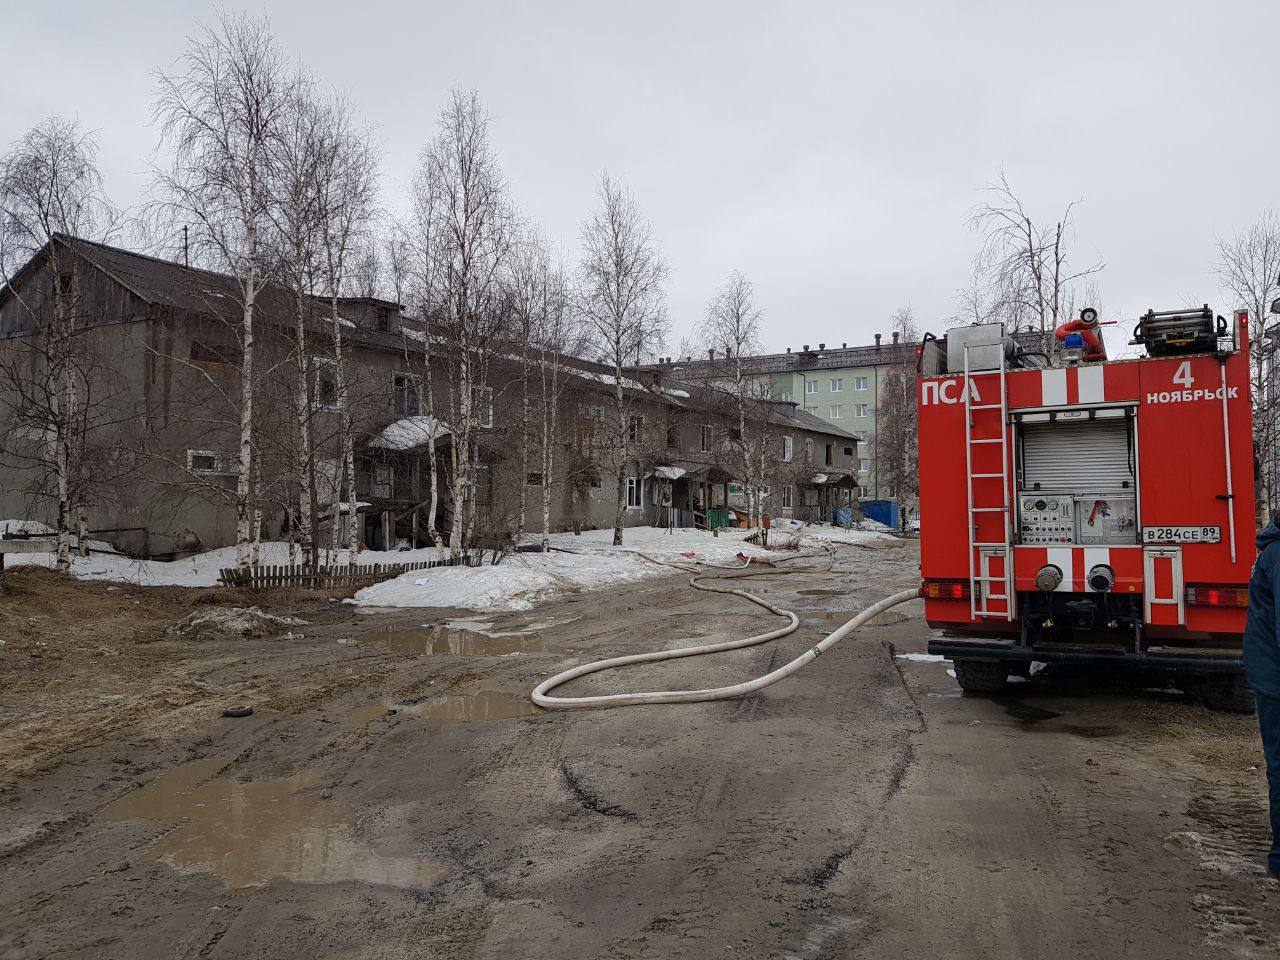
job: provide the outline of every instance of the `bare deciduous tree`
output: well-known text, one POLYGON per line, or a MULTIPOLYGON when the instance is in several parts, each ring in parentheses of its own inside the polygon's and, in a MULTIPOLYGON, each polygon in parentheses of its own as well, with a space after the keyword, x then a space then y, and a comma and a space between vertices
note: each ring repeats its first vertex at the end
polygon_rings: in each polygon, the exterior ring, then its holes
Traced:
POLYGON ((423 192, 430 190, 430 184, 421 180, 416 184, 412 217, 409 226, 396 228, 386 246, 389 273, 398 302, 406 305, 406 312, 419 322, 413 325, 403 324, 400 330, 402 357, 407 372, 415 378, 416 402, 407 413, 416 408, 416 415, 423 416, 423 444, 427 449, 429 493, 425 504, 415 504, 414 511, 426 506, 427 533, 435 546, 439 557, 443 560, 445 543, 439 524, 441 481, 436 445, 448 430, 437 418, 434 339, 431 322, 440 288, 435 275, 433 205, 423 192))
POLYGON ((1265 334, 1270 305, 1280 294, 1280 219, 1268 210, 1256 222, 1229 240, 1219 240, 1217 273, 1223 285, 1234 300, 1233 308, 1247 310, 1251 321, 1250 370, 1254 419, 1255 448, 1260 468, 1260 482, 1257 490, 1259 518, 1263 521, 1280 507, 1280 490, 1276 489, 1280 469, 1275 462, 1280 453, 1280 398, 1277 394, 1277 341, 1265 334))
POLYGON ((742 273, 735 270, 707 306, 700 333, 703 343, 723 356, 723 375, 716 378, 715 385, 730 394, 737 423, 737 435, 729 440, 743 469, 743 482, 749 523, 756 524, 762 511, 762 491, 765 485, 762 453, 766 439, 766 419, 759 404, 770 396, 768 377, 752 376, 745 360, 759 349, 762 316, 755 304, 753 285, 742 273))
POLYGON ((508 320, 505 277, 513 240, 512 216, 506 186, 488 137, 489 120, 475 92, 454 91, 441 117, 436 138, 424 149, 415 185, 415 218, 430 266, 430 287, 425 295, 432 328, 440 333, 440 350, 449 381, 448 425, 451 432, 451 495, 450 550, 459 557, 475 520, 479 433, 492 424, 492 389, 488 381, 490 361, 503 342, 508 320))
POLYGON ((239 291, 241 321, 236 330, 240 348, 239 440, 236 498, 237 564, 249 564, 253 538, 254 402, 255 385, 254 330, 256 300, 272 274, 272 251, 268 241, 272 156, 295 84, 265 19, 224 13, 215 27, 204 27, 180 62, 180 73, 158 73, 159 89, 156 111, 164 142, 172 151, 171 165, 155 174, 162 214, 173 224, 191 228, 193 251, 204 262, 233 276, 239 291))
MULTIPOLYGON (((315 355, 310 332, 320 262, 322 199, 320 172, 327 149, 324 110, 312 95, 309 84, 299 83, 273 146, 272 165, 272 202, 267 209, 273 221, 278 252, 278 275, 282 285, 289 290, 294 306, 294 380, 292 401, 296 432, 293 461, 297 496, 296 524, 290 526, 296 533, 304 562, 318 563, 315 533, 319 511, 314 443, 314 393, 312 386, 315 355)), ((291 550, 295 539, 291 531, 291 550)))
POLYGON ((532 332, 533 354, 536 360, 536 400, 539 425, 538 437, 541 456, 541 548, 545 552, 550 550, 552 492, 559 487, 556 477, 560 466, 556 453, 560 443, 560 410, 570 379, 568 369, 571 359, 580 355, 585 345, 584 329, 579 316, 572 308, 567 278, 562 267, 545 258, 541 265, 542 278, 539 283, 540 298, 532 332))
POLYGON ((104 480, 110 464, 89 462, 90 433, 103 417, 102 396, 91 396, 92 388, 105 386, 103 378, 93 376, 101 362, 89 338, 97 305, 82 287, 84 279, 72 247, 54 238, 109 239, 118 224, 118 215, 105 196, 96 163, 96 142, 70 121, 51 117, 28 132, 0 161, 0 269, 7 295, 15 298, 30 331, 21 348, 13 341, 0 359, 0 392, 12 438, 24 437, 23 442, 5 444, 5 453, 33 473, 33 494, 40 500, 52 500, 56 508, 57 568, 68 570, 71 518, 94 479, 104 480), (39 267, 43 280, 30 285, 27 299, 14 285, 16 271, 43 251, 46 255, 39 267))
POLYGON ((1036 329, 1041 335, 1042 345, 1046 352, 1052 347, 1053 330, 1066 319, 1075 283, 1102 270, 1101 260, 1079 269, 1071 263, 1070 249, 1074 236, 1072 217, 1079 200, 1068 203, 1060 215, 1046 223, 1037 223, 1002 173, 989 189, 990 199, 972 210, 968 224, 983 236, 983 246, 975 262, 974 283, 961 294, 961 315, 986 322, 1003 321, 1009 329, 1036 329))
MULTIPOLYGON (((346 321, 339 312, 339 299, 343 294, 351 258, 367 239, 367 232, 375 219, 375 203, 378 175, 378 158, 367 132, 357 129, 348 103, 335 98, 323 106, 324 144, 317 181, 319 190, 319 233, 321 277, 330 306, 333 355, 342 475, 348 498, 346 545, 350 556, 354 561, 359 539, 357 512, 354 505, 356 486, 351 384, 343 328, 346 321)), ((337 504, 332 511, 332 547, 336 552, 340 543, 337 504)))
POLYGON ((634 454, 643 442, 643 421, 631 412, 625 373, 628 366, 642 361, 645 351, 660 345, 666 333, 665 284, 668 270, 653 238, 650 224, 624 186, 604 174, 597 189, 600 206, 584 223, 581 232, 582 258, 579 268, 578 308, 592 328, 595 349, 613 372, 614 412, 607 422, 610 434, 609 450, 616 479, 617 507, 612 544, 621 546, 628 471, 633 467, 634 454))

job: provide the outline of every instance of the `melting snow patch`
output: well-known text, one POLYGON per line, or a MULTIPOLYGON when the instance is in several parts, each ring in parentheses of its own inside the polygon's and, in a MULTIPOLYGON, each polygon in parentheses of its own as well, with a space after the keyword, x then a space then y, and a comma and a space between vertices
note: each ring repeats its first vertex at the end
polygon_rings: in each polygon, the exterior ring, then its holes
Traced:
POLYGON ((931 663, 941 663, 945 662, 950 663, 949 659, 941 655, 936 655, 924 653, 906 653, 902 654, 898 654, 897 658, 914 662, 931 663))
POLYGON ((276 616, 255 607, 209 607, 194 612, 166 629, 168 636, 203 637, 259 638, 279 634, 285 627, 303 625, 305 621, 293 618, 276 616))

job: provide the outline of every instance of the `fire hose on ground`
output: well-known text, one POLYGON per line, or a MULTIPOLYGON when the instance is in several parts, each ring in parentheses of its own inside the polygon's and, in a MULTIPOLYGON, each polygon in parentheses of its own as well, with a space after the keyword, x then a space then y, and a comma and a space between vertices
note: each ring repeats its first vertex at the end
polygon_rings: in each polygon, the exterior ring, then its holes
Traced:
MULTIPOLYGON (((533 703, 548 709, 582 709, 644 704, 691 703, 737 698, 764 688, 793 674, 816 659, 854 631, 888 609, 919 597, 919 588, 901 591, 883 599, 862 611, 808 650, 785 665, 752 680, 732 685, 691 690, 677 690, 569 697, 549 696, 550 691, 579 677, 619 667, 705 655, 754 646, 784 637, 799 629, 799 618, 794 613, 741 589, 707 584, 699 581, 712 576, 723 579, 725 575, 698 572, 688 583, 699 591, 735 595, 789 620, 787 626, 739 640, 615 657, 591 662, 558 673, 539 684, 532 693, 533 703)), ((815 572, 810 568, 778 568, 763 573, 739 574, 736 578, 815 572)), ((650 561, 687 570, 691 568, 644 557, 650 561)))

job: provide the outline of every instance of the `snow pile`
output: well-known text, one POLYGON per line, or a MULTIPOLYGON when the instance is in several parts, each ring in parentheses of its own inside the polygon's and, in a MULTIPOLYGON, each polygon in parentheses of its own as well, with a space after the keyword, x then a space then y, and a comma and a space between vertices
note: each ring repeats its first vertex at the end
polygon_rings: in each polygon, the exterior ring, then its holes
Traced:
POLYGON ((744 542, 745 531, 725 531, 717 538, 708 532, 690 529, 668 531, 648 526, 625 529, 623 547, 612 547, 612 529, 553 535, 551 553, 515 553, 496 566, 439 568, 414 572, 359 590, 352 603, 373 607, 448 607, 492 611, 522 611, 566 593, 667 576, 677 571, 666 563, 687 564, 698 561, 725 565, 736 562, 738 555, 778 558, 777 554, 744 542))
MULTIPOLYGON (((664 564, 707 563, 725 565, 736 563, 738 555, 776 559, 788 555, 745 542, 746 530, 722 530, 718 538, 703 530, 635 527, 624 530, 624 546, 612 547, 612 529, 552 534, 550 553, 515 553, 496 566, 448 567, 411 571, 397 578, 362 589, 351 602, 368 607, 451 607, 493 612, 529 610, 537 604, 569 593, 672 575, 677 570, 664 564)), ((229 546, 175 561, 144 561, 117 555, 71 556, 71 574, 78 579, 128 582, 145 586, 216 587, 221 569, 235 567, 236 547, 229 546)), ((778 522, 776 534, 803 532, 805 541, 859 544, 894 539, 884 533, 778 522)), ((384 564, 435 560, 434 548, 403 551, 363 551, 355 557, 358 564, 384 564)), ((289 565, 289 544, 270 542, 261 544, 259 564, 289 565)), ((29 564, 53 567, 53 554, 14 554, 6 561, 13 566, 29 564)), ((338 552, 337 563, 347 563, 346 551, 338 552)), ((537 543, 540 538, 532 535, 525 541, 537 543)))
POLYGON ((261 638, 277 635, 288 627, 305 625, 305 621, 293 618, 274 615, 266 612, 257 607, 213 607, 198 610, 165 629, 166 636, 206 639, 228 639, 261 638))
POLYGON ((403 418, 389 424, 381 430, 379 434, 368 442, 368 447, 398 451, 413 450, 450 433, 448 426, 434 417, 422 415, 403 418))
POLYGON ((859 545, 874 543, 892 542, 897 538, 888 533, 888 528, 873 521, 862 521, 866 524, 874 524, 874 527, 860 527, 851 529, 820 524, 807 526, 804 533, 805 538, 836 543, 859 545))
MULTIPOLYGON (((123 555, 95 554, 82 558, 74 553, 71 558, 71 575, 79 579, 124 582, 148 586, 212 587, 218 585, 220 570, 236 566, 236 547, 228 546, 174 561, 137 560, 123 555)), ((357 556, 355 562, 361 565, 411 562, 437 559, 434 548, 411 551, 362 551, 357 556)), ((261 544, 259 564, 267 565, 286 565, 290 563, 289 544, 285 542, 265 542, 261 544)), ((33 565, 53 567, 56 559, 52 553, 12 554, 6 558, 6 566, 33 565)), ((336 559, 336 563, 348 563, 348 551, 340 550, 336 559)))

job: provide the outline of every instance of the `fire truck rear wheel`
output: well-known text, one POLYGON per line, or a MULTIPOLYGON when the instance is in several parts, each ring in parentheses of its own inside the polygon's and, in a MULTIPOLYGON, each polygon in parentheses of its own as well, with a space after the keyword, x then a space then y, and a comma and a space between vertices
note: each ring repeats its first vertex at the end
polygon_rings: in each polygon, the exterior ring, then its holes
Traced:
POLYGON ((1009 671, 1007 662, 994 660, 978 660, 956 659, 954 663, 955 674, 958 683, 964 691, 978 693, 998 693, 1005 687, 1009 671))
POLYGON ((1256 710, 1253 694, 1242 676, 1234 674, 1210 674, 1189 674, 1181 681, 1185 690, 1211 710, 1234 713, 1251 714, 1256 710))

